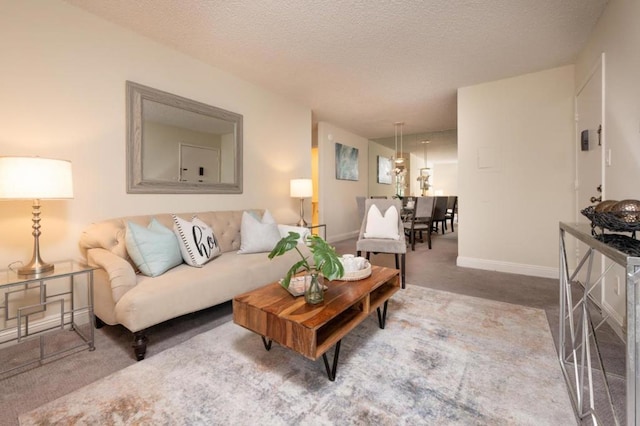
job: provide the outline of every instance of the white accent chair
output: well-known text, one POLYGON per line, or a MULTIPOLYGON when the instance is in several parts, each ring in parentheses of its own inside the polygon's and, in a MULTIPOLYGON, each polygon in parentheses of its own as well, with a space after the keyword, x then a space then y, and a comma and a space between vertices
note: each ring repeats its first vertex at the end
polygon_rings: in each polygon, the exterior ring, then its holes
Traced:
POLYGON ((405 278, 405 267, 406 245, 404 234, 404 229, 401 217, 402 203, 400 199, 367 199, 365 202, 365 213, 362 222, 358 240, 356 244, 357 255, 360 256, 364 253, 367 259, 370 260, 370 254, 388 253, 395 255, 395 267, 400 270, 402 288, 406 287, 405 278), (365 238, 364 234, 367 229, 367 220, 369 210, 374 204, 383 214, 389 207, 393 206, 397 209, 398 217, 398 239, 382 238, 365 238))

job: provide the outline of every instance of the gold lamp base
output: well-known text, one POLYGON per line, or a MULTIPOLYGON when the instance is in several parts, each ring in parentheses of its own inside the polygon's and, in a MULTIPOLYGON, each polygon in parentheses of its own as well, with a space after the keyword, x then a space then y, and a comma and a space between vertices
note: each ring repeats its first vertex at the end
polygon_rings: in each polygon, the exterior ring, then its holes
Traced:
POLYGON ((300 219, 297 224, 297 226, 302 227, 307 227, 308 224, 307 223, 304 219, 304 198, 300 198, 300 219))
POLYGON ((23 276, 36 276, 48 273, 54 271, 54 265, 49 263, 39 262, 32 260, 30 263, 18 269, 18 275, 23 276))
POLYGON ((48 273, 54 270, 54 265, 43 261, 40 256, 39 249, 40 223, 40 204, 38 199, 35 199, 33 204, 32 219, 33 225, 32 225, 34 241, 33 253, 32 258, 28 264, 18 269, 18 275, 23 276, 35 276, 48 273))

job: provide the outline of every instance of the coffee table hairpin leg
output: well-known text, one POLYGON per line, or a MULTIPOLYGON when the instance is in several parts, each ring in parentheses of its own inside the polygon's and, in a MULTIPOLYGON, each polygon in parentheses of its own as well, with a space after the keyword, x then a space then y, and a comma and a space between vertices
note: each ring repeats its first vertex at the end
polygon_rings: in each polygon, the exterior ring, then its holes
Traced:
MULTIPOLYGON (((323 354, 323 358, 328 377, 330 381, 335 381, 336 374, 340 348, 341 340, 337 342, 335 347, 334 356, 333 362, 330 368, 326 353, 323 354)), ((263 336, 261 336, 262 341, 264 346, 267 351, 270 351, 272 344, 272 340, 268 340, 263 336)))
MULTIPOLYGON (((329 380, 331 381, 335 381, 336 374, 337 370, 337 366, 339 355, 341 340, 339 340, 335 347, 334 357, 332 367, 329 366, 329 364, 326 353, 323 355, 323 359, 329 380)), ((377 313, 379 322, 380 329, 384 329, 385 327, 387 312, 388 301, 385 301, 383 307, 382 312, 379 306, 377 309, 377 313)), ((266 341, 265 346, 266 348, 266 341)))
POLYGON ((336 344, 334 353, 334 357, 332 367, 329 366, 329 364, 326 353, 323 354, 323 359, 329 380, 331 381, 335 381, 336 374, 340 347, 341 343, 340 339, 336 344))
POLYGON ((379 323, 379 327, 384 330, 386 322, 387 310, 388 300, 384 302, 382 313, 380 307, 377 308, 377 312, 379 323))
MULTIPOLYGON (((328 377, 330 381, 335 381, 336 374, 340 348, 341 340, 339 340, 336 344, 334 352, 333 361, 330 367, 326 352, 322 355, 325 367, 328 377)), ((382 310, 378 306, 377 311, 380 329, 384 329, 385 327, 387 312, 388 301, 385 301, 382 310)), ((262 341, 265 348, 268 352, 271 349, 272 341, 271 339, 267 340, 264 336, 261 336, 262 341)))
POLYGON ((267 342, 267 339, 263 336, 261 336, 262 341, 266 350, 268 351, 271 349, 272 341, 270 338, 267 342))

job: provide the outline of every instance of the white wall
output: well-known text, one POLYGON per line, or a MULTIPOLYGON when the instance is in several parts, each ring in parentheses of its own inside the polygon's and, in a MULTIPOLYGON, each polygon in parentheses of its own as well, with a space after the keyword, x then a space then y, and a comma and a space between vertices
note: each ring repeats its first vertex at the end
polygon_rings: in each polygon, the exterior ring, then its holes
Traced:
POLYGON ((430 179, 431 184, 434 185, 430 189, 430 194, 434 194, 438 191, 442 191, 442 195, 458 195, 458 162, 453 163, 437 163, 432 166, 432 176, 430 179))
MULTIPOLYGON (((46 261, 79 257, 77 243, 82 229, 93 221, 125 215, 167 212, 238 209, 257 207, 269 208, 281 222, 296 222, 299 202, 289 197, 289 179, 300 176, 310 177, 311 110, 275 95, 270 92, 110 23, 58 0, 2 0, 0 19, 0 50, 3 56, 0 77, 1 155, 34 155, 72 160, 73 167, 75 199, 66 201, 42 201, 42 220, 41 253, 46 261), (125 170, 125 80, 133 81, 244 115, 244 192, 240 195, 131 195, 126 193, 125 170)), ((0 201, 0 267, 17 260, 28 261, 31 255, 31 203, 27 201, 0 201)))
POLYGON ((318 138, 319 172, 319 222, 327 225, 327 241, 337 241, 356 236, 360 227, 360 221, 356 201, 356 196, 366 196, 370 172, 368 168, 369 159, 368 148, 368 140, 331 124, 319 121, 317 130, 318 138), (359 181, 340 180, 336 179, 335 166, 335 143, 351 146, 358 149, 359 181))
MULTIPOLYGON (((638 52, 640 44, 640 2, 636 1, 610 0, 588 41, 577 60, 575 69, 576 81, 576 89, 584 82, 603 51, 605 55, 605 122, 603 126, 603 141, 605 149, 611 149, 611 165, 604 168, 603 199, 640 199, 640 123, 640 56, 638 52)), ((622 323, 625 311, 625 291, 622 285, 620 294, 616 295, 614 289, 616 274, 624 284, 625 271, 617 267, 607 275, 603 292, 603 304, 605 309, 612 313, 618 322, 622 323)))
POLYGON ((543 276, 557 277, 558 264, 558 222, 574 218, 573 192, 574 172, 573 154, 574 132, 573 116, 574 66, 567 66, 559 68, 458 89, 458 185, 460 213, 459 253, 458 265, 543 276))

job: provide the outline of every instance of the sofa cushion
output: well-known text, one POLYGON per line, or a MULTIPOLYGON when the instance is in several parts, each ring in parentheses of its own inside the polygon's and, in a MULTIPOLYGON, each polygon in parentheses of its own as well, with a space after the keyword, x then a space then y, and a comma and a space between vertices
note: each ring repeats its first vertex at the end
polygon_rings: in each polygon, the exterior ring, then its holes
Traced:
POLYGON ((182 258, 178 244, 178 241, 174 233, 154 219, 152 219, 148 227, 144 227, 132 222, 128 222, 125 237, 125 241, 128 253, 142 274, 152 277, 157 276, 174 267, 182 263, 182 258))
MULTIPOLYGON (((144 329, 174 317, 206 308, 231 299, 237 295, 283 278, 288 270, 300 257, 296 251, 291 251, 270 260, 265 253, 246 254, 241 256, 234 253, 225 253, 201 268, 192 268, 184 264, 170 270, 158 277, 152 278, 138 275, 138 283, 117 302, 116 310, 117 322, 133 332, 144 329)), ((311 255, 308 248, 300 244, 300 249, 305 256, 311 255)), ((287 294, 286 290, 282 288, 283 294, 287 294)))
POLYGON ((267 209, 261 219, 257 218, 255 214, 246 211, 243 213, 241 225, 241 246, 238 253, 242 254, 270 252, 281 238, 278 226, 274 219, 267 209))
POLYGON ((182 257, 188 265, 196 267, 201 267, 210 260, 220 254, 220 249, 217 243, 212 229, 205 223, 197 217, 193 217, 192 221, 188 221, 173 214, 174 230, 176 235, 180 243, 179 248, 182 254, 182 257))

